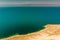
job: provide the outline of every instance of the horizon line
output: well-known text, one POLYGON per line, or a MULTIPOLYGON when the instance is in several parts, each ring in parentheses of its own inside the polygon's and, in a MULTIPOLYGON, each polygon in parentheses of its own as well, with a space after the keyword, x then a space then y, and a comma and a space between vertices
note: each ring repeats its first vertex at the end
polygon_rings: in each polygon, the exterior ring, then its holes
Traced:
POLYGON ((31 1, 33 2, 29 1, 31 2, 27 1, 25 2, 0 2, 0 7, 3 6, 1 7, 6 6, 60 6, 60 2, 57 1, 55 2, 52 1, 52 2, 47 1, 49 2, 45 1, 31 1))

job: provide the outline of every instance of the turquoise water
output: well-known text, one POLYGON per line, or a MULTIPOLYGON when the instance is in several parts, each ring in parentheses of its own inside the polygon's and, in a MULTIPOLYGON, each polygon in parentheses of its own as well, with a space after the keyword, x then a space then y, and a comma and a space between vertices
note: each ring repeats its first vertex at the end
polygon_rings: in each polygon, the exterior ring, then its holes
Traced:
POLYGON ((40 30, 44 28, 43 26, 47 24, 60 24, 60 7, 0 7, 0 38, 4 38, 15 34, 17 33, 20 34, 25 34, 33 32, 40 30))

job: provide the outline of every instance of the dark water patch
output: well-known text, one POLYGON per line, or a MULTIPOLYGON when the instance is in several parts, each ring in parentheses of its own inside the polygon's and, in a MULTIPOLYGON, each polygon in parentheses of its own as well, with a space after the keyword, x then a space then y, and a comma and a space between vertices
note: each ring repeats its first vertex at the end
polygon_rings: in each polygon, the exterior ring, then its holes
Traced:
POLYGON ((41 25, 33 24, 24 24, 18 25, 18 24, 14 26, 11 25, 7 28, 1 33, 0 34, 0 38, 6 38, 13 35, 20 34, 18 35, 23 35, 31 33, 36 32, 45 28, 40 26, 41 25), (10 28, 10 26, 11 26, 11 27, 10 28))

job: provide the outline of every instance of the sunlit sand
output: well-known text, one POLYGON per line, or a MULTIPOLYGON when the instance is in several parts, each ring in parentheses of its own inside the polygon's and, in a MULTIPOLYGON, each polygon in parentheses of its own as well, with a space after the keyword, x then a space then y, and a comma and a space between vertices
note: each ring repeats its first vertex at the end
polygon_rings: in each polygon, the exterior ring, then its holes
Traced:
POLYGON ((44 29, 40 31, 29 34, 23 35, 16 35, 6 38, 0 40, 60 40, 60 25, 58 24, 47 24, 49 25, 45 25, 45 29, 44 29))

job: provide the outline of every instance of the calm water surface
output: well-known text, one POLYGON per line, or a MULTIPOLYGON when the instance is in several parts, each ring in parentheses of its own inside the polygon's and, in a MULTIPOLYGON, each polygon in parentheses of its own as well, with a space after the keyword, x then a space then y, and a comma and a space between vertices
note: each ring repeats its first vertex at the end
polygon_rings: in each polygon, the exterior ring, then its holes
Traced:
POLYGON ((43 26, 47 24, 60 24, 60 7, 0 7, 0 38, 3 38, 16 34, 16 33, 21 34, 25 34, 37 31, 45 28, 43 26))

